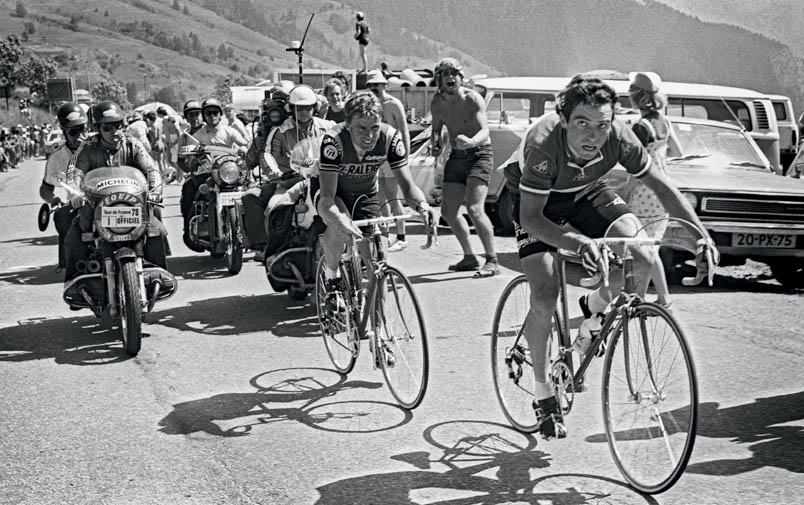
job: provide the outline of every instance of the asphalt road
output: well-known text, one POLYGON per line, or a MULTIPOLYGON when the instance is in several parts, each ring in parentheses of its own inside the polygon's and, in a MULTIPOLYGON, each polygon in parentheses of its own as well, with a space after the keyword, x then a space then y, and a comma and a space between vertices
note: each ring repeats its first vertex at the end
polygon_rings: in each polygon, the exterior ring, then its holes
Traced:
POLYGON ((626 486, 611 458, 603 430, 599 386, 600 362, 589 372, 589 390, 579 396, 568 420, 569 438, 546 442, 509 428, 492 390, 489 357, 489 334, 495 301, 518 267, 512 238, 497 238, 504 270, 501 277, 474 281, 469 274, 445 273, 460 251, 454 238, 442 235, 440 248, 422 251, 423 236, 414 228, 409 250, 392 255, 392 261, 410 276, 424 305, 431 346, 430 386, 422 406, 410 413, 398 407, 364 351, 349 377, 333 372, 320 336, 314 307, 272 292, 260 265, 249 261, 238 276, 229 276, 220 260, 189 252, 180 241, 179 186, 167 188, 165 214, 173 249, 169 267, 180 279, 179 293, 156 307, 137 358, 125 359, 115 333, 86 311, 71 313, 61 299, 61 275, 55 273, 56 239, 53 227, 39 233, 35 223, 43 161, 38 159, 0 176, 0 241, 0 504, 521 504, 761 504, 800 503, 804 492, 804 379, 803 291, 784 291, 761 265, 719 270, 714 289, 673 288, 676 311, 692 341, 702 396, 697 442, 687 472, 670 492, 650 498, 626 486))

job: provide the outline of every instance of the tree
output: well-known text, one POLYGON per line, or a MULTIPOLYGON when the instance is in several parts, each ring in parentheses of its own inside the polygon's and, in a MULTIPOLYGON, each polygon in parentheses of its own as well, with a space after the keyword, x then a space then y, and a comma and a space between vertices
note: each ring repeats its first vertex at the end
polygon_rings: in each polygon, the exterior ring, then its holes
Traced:
POLYGON ((223 103, 231 103, 232 98, 230 86, 246 86, 251 84, 251 81, 242 75, 238 75, 233 77, 227 77, 221 81, 218 81, 212 93, 212 97, 217 99, 223 103))
POLYGON ((51 59, 38 56, 27 56, 18 38, 14 36, 9 36, 4 40, 0 40, 0 75, 7 77, 10 86, 28 86, 32 92, 36 91, 41 95, 45 94, 47 80, 56 74, 57 64, 51 59))
POLYGON ((172 7, 174 10, 179 11, 181 8, 180 4, 179 4, 178 0, 174 0, 172 7))
POLYGON ((180 98, 176 94, 173 86, 166 86, 159 89, 155 92, 153 97, 155 101, 161 102, 170 105, 176 109, 180 109, 180 98))
POLYGON ((126 109, 130 107, 127 92, 125 87, 113 79, 108 79, 110 80, 99 82, 92 87, 91 94, 97 101, 111 101, 117 103, 121 108, 126 109))
POLYGON ((183 14, 188 15, 190 14, 186 3, 185 4, 182 11, 183 14))
POLYGON ((17 17, 23 18, 27 16, 27 11, 22 1, 18 0, 16 3, 15 14, 13 14, 17 17))

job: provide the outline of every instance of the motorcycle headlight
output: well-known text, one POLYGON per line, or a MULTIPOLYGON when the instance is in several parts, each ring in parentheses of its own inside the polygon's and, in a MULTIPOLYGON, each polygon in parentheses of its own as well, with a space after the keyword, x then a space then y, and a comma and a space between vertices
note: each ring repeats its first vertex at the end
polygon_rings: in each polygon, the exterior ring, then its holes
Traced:
POLYGON ((219 176, 222 181, 227 184, 234 184, 238 182, 240 177, 240 168, 235 162, 231 161, 223 162, 219 167, 219 176))

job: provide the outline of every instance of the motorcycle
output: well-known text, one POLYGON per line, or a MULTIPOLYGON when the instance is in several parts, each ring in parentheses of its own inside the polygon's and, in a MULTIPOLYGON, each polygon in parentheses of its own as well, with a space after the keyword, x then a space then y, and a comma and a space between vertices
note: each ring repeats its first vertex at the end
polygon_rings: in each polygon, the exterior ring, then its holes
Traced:
POLYGON ((153 207, 158 204, 149 200, 147 179, 139 170, 128 166, 112 166, 94 169, 85 176, 79 191, 62 184, 71 196, 82 195, 92 210, 92 221, 81 226, 83 240, 90 248, 89 260, 78 260, 77 268, 81 275, 65 284, 63 298, 72 308, 90 308, 99 319, 105 312, 119 324, 125 352, 131 356, 137 355, 141 346, 141 326, 145 315, 151 313, 156 302, 171 297, 178 289, 177 279, 166 270, 150 263, 144 259, 145 242, 151 240, 162 240, 159 221, 153 216, 153 207))
POLYGON ((233 274, 239 273, 242 267, 243 254, 247 246, 244 229, 241 197, 254 181, 250 171, 236 150, 224 147, 204 145, 193 145, 182 148, 179 156, 194 157, 197 165, 210 167, 210 175, 200 187, 192 208, 188 224, 188 231, 191 241, 204 249, 208 250, 213 258, 224 257, 228 271, 233 274))

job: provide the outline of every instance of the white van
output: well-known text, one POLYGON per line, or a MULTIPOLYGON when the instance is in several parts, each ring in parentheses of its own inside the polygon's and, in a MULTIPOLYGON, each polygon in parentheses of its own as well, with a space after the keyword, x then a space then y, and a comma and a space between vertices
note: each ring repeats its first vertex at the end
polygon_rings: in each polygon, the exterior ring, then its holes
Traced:
POLYGON ((780 136, 780 155, 782 166, 786 169, 795 157, 798 149, 800 135, 799 129, 793 109, 792 103, 789 97, 781 95, 769 95, 776 117, 780 136))
MULTIPOLYGON (((780 135, 771 100, 767 96, 751 90, 724 86, 664 81, 661 90, 668 97, 667 115, 691 117, 725 122, 743 127, 760 147, 778 173, 782 173, 780 158, 780 135)), ((500 77, 478 80, 474 86, 486 99, 490 126, 500 126, 514 124, 525 118, 538 117, 546 111, 554 110, 555 94, 566 86, 571 77, 500 77)), ((631 107, 628 91, 629 83, 626 75, 612 73, 600 76, 612 86, 617 93, 623 107, 631 107)))

